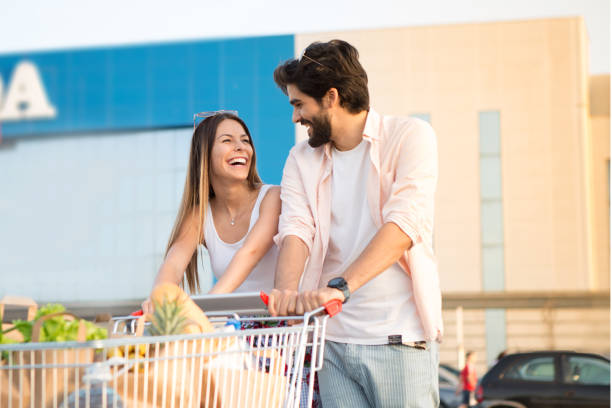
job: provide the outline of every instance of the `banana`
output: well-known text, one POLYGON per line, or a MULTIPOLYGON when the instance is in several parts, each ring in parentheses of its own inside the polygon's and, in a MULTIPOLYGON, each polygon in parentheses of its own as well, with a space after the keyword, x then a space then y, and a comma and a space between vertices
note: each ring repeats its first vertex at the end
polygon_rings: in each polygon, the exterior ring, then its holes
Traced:
POLYGON ((107 358, 118 357, 122 357, 124 356, 123 349, 120 347, 114 347, 109 349, 107 354, 107 358))
POLYGON ((138 347, 137 348, 138 354, 142 357, 146 356, 147 352, 147 344, 140 344, 136 346, 138 347))

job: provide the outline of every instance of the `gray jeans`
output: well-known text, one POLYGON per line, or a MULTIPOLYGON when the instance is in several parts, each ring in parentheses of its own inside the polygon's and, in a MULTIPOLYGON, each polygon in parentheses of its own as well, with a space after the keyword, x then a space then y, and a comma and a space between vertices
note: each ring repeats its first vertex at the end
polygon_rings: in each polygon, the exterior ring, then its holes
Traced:
POLYGON ((439 406, 438 366, 439 360, 437 342, 428 342, 425 350, 403 345, 361 345, 338 343, 326 340, 325 346, 324 365, 318 375, 320 391, 323 408, 399 407, 432 408, 439 406))

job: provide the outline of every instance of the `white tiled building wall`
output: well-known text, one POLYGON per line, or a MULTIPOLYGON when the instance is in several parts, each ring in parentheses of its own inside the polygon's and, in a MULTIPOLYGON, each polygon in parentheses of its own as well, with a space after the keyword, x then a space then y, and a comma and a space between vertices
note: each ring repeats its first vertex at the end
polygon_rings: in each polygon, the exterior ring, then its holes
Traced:
MULTIPOLYGON (((188 128, 150 131, 27 138, 0 144, 0 297, 7 294, 28 296, 40 301, 75 301, 133 299, 145 297, 150 290, 155 275, 161 263, 166 244, 176 215, 184 184, 192 130, 188 128)), ((205 269, 199 272, 204 292, 209 288, 211 277, 207 256, 203 255, 205 269)))

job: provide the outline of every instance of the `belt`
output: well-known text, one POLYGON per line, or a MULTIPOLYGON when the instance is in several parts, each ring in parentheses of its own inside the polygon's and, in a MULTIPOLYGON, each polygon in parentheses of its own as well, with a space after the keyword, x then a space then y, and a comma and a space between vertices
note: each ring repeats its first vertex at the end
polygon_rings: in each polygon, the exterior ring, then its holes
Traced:
POLYGON ((403 345, 414 348, 424 350, 428 349, 427 348, 427 342, 425 341, 416 341, 406 342, 402 341, 402 336, 400 335, 392 335, 388 336, 388 344, 391 345, 403 345))

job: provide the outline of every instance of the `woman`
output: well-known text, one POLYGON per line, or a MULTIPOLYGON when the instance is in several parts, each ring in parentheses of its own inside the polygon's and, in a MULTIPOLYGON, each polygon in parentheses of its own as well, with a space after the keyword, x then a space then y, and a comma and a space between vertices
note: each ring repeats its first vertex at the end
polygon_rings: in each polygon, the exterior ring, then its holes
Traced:
MULTIPOLYGON (((280 187, 263 185, 257 173, 255 152, 248 128, 240 118, 230 113, 219 113, 203 120, 196 128, 192 139, 187 177, 181 206, 167 247, 165 259, 152 286, 165 282, 177 284, 186 281, 191 293, 199 291, 199 282, 197 272, 197 246, 200 242, 208 249, 213 273, 219 279, 209 293, 213 294, 246 291, 270 291, 273 287, 273 278, 279 249, 273 244, 273 237, 277 232, 279 215, 281 210, 280 187)), ((310 355, 305 360, 302 389, 307 390, 310 366, 310 355)), ((242 329, 251 329, 261 327, 263 323, 255 321, 242 321, 242 329)), ((312 408, 320 406, 319 401, 318 385, 315 379, 312 408)), ((152 313, 151 301, 147 299, 143 304, 143 310, 147 313, 152 313)), ((306 405, 307 395, 301 393, 302 405, 306 405)))
MULTIPOLYGON (((188 169, 182 201, 167 247, 165 257, 153 285, 166 282, 187 286, 192 293, 199 292, 200 286, 197 271, 197 246, 201 243, 208 249, 213 273, 218 280, 209 293, 223 293, 268 290, 273 289, 273 276, 278 252, 272 238, 276 234, 281 205, 279 187, 263 185, 257 173, 255 152, 251 136, 245 123, 233 113, 222 112, 206 118, 197 126, 192 137, 188 169)), ((148 299, 142 304, 144 312, 152 313, 152 303, 148 299)))

